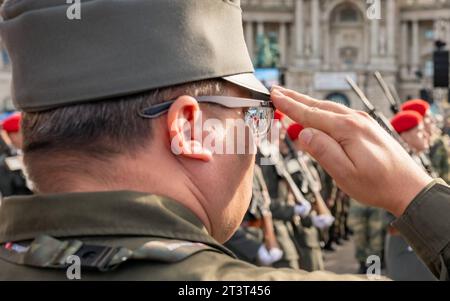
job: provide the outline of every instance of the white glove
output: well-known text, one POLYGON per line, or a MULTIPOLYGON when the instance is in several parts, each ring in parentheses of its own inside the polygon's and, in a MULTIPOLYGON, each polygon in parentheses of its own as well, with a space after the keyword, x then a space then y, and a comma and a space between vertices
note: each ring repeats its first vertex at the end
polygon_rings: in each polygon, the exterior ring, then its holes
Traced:
POLYGON ((280 249, 276 248, 272 248, 269 252, 267 249, 264 244, 259 248, 257 256, 259 263, 260 263, 265 266, 269 266, 273 263, 277 261, 282 258, 283 253, 280 249))
POLYGON ((281 259, 283 255, 283 251, 281 249, 277 248, 271 248, 269 252, 273 261, 272 262, 272 263, 276 262, 281 259))
POLYGON ((303 218, 307 216, 308 216, 311 211, 311 204, 308 202, 304 202, 300 205, 295 205, 294 208, 294 212, 297 216, 298 215, 303 218))
POLYGON ((322 230, 331 226, 333 223, 335 219, 333 216, 329 215, 319 215, 315 216, 312 216, 312 222, 314 226, 322 230))

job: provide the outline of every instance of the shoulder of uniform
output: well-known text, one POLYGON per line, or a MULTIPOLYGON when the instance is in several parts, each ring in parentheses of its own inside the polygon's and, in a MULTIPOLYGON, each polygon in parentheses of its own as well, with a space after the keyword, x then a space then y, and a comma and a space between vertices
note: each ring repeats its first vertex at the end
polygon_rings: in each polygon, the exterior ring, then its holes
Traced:
MULTIPOLYGON (((260 267, 222 254, 205 252, 191 257, 185 262, 181 263, 182 267, 184 263, 189 269, 186 278, 193 279, 215 281, 246 281, 250 280, 255 281, 320 281, 326 280, 333 281, 355 281, 368 280, 367 276, 363 275, 339 275, 329 272, 320 271, 314 272, 284 268, 260 267)), ((386 280, 386 278, 381 277, 376 280, 386 280)))
POLYGON ((61 240, 45 235, 41 235, 27 246, 14 243, 9 243, 0 246, 0 258, 13 263, 41 268, 67 268, 67 258, 79 258, 79 263, 81 267, 103 271, 107 271, 115 268, 127 261, 134 260, 143 260, 164 263, 174 263, 179 262, 193 255, 203 251, 207 251, 222 253, 226 253, 219 248, 208 245, 204 243, 195 242, 171 239, 163 239, 153 238, 136 248, 130 248, 126 246, 113 246, 115 247, 87 243, 81 240, 61 240))
POLYGON ((165 262, 177 262, 185 259, 197 253, 204 251, 210 251, 212 252, 223 253, 218 249, 203 243, 179 240, 160 239, 162 240, 153 240, 146 243, 140 247, 133 251, 132 259, 151 260, 165 262))

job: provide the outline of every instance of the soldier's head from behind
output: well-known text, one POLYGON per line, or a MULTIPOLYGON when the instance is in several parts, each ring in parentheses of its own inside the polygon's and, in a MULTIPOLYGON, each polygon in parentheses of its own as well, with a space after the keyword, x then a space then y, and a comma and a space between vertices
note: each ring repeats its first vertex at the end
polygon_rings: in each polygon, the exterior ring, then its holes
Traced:
POLYGON ((251 193, 254 154, 249 153, 252 138, 245 139, 247 150, 244 154, 219 154, 212 147, 239 137, 227 135, 226 119, 242 121, 248 131, 263 115, 270 119, 271 109, 267 101, 269 92, 256 80, 243 37, 241 11, 237 0, 221 1, 176 0, 154 1, 90 1, 81 3, 81 20, 70 20, 66 18, 67 5, 35 2, 30 0, 17 4, 8 0, 2 10, 4 21, 0 28, 13 63, 14 97, 16 105, 24 111, 24 158, 28 173, 39 193, 54 193, 117 190, 135 190, 172 198, 184 205, 196 214, 215 238, 222 242, 229 238, 238 226, 249 204, 251 193), (211 119, 222 122, 225 128, 195 128, 211 119), (33 2, 37 5, 25 5, 33 2))
POLYGON ((437 130, 433 116, 432 116, 429 103, 424 100, 420 99, 412 99, 403 103, 401 107, 402 111, 414 111, 418 113, 423 117, 423 121, 426 133, 430 140, 433 135, 434 135, 436 130, 437 130))
POLYGON ((4 119, 1 124, 2 131, 6 134, 9 140, 8 143, 11 143, 14 148, 18 149, 22 149, 22 142, 21 119, 21 114, 19 113, 14 113, 5 119, 4 119))
POLYGON ((391 123, 395 130, 399 133, 402 138, 408 145, 411 149, 417 153, 427 150, 429 148, 428 137, 425 128, 422 115, 421 116, 418 112, 406 110, 398 113, 391 119, 391 123))

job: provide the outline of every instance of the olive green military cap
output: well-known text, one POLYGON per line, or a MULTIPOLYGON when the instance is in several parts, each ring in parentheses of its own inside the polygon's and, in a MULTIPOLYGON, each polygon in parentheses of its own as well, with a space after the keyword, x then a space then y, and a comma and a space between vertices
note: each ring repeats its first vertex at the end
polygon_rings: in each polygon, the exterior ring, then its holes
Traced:
POLYGON ((12 97, 17 108, 27 112, 36 112, 69 105, 102 100, 205 79, 221 78, 260 94, 268 96, 269 92, 254 76, 254 69, 244 40, 240 0, 82 0, 80 5, 81 19, 69 20, 67 13, 71 5, 64 0, 6 0, 1 9, 3 20, 0 24, 0 34, 11 58, 13 78, 12 83, 12 97))

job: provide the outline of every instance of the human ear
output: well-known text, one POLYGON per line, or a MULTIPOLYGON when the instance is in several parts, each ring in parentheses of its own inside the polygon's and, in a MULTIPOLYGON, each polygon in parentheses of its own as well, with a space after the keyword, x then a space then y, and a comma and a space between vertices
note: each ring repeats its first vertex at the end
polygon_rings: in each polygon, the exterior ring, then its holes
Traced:
POLYGON ((207 162, 212 159, 212 155, 211 151, 204 147, 202 143, 202 117, 198 102, 195 98, 188 96, 181 96, 172 104, 168 112, 167 124, 171 142, 172 152, 190 159, 201 160, 207 162))

